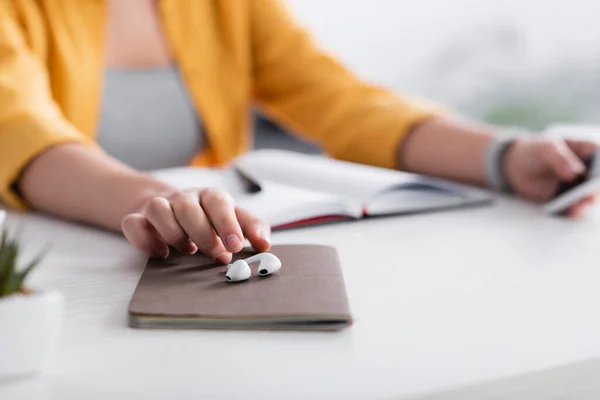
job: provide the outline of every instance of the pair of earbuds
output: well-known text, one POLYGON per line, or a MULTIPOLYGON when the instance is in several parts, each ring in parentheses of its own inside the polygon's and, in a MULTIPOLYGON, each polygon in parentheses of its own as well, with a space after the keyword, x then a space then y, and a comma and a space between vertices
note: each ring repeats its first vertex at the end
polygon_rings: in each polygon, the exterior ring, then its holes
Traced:
POLYGON ((257 271, 260 276, 266 276, 275 273, 281 269, 281 260, 271 253, 265 252, 264 253, 260 253, 245 259, 238 260, 226 266, 226 277, 229 282, 237 282, 246 280, 250 278, 251 274, 250 264, 258 261, 257 271))

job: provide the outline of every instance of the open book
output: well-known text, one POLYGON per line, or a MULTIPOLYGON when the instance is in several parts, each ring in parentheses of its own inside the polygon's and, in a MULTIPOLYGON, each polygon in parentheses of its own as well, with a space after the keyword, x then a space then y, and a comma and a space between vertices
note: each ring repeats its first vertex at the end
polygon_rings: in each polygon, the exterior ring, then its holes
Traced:
POLYGON ((220 169, 189 167, 175 168, 152 171, 154 176, 180 189, 215 187, 223 188, 231 194, 239 207, 244 208, 269 223, 273 230, 343 219, 357 219, 368 217, 421 212, 491 203, 493 197, 487 190, 414 174, 331 159, 325 156, 304 154, 290 151, 265 149, 249 152, 236 159, 230 166, 220 169))

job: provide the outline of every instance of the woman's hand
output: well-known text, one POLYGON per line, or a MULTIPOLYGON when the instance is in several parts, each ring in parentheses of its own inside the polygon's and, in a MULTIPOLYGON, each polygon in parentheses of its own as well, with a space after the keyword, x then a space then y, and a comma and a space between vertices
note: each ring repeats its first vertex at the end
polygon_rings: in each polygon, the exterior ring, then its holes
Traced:
MULTIPOLYGON (((537 138, 523 138, 515 141, 507 151, 504 166, 504 171, 508 181, 517 194, 527 199, 538 202, 544 202, 550 199, 557 190, 561 182, 570 182, 585 173, 585 166, 582 160, 592 156, 599 146, 594 143, 585 141, 537 138)), ((566 214, 573 217, 579 216, 584 207, 595 201, 595 196, 590 196, 569 209, 566 214)))
POLYGON ((122 220, 121 228, 125 236, 134 247, 154 257, 167 257, 169 253, 169 245, 183 253, 192 254, 199 251, 224 264, 231 263, 232 254, 243 249, 245 237, 247 238, 254 249, 259 252, 266 251, 270 248, 269 238, 270 228, 267 224, 243 210, 235 207, 233 200, 228 193, 219 189, 205 189, 196 191, 178 191, 164 197, 154 197, 146 201, 139 212, 129 214, 122 220))

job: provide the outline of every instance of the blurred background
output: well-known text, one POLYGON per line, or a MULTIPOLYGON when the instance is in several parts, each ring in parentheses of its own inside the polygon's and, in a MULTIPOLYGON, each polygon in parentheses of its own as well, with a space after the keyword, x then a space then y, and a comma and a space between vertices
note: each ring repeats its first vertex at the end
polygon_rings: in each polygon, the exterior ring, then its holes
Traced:
MULTIPOLYGON (((325 50, 335 55, 349 68, 363 78, 398 92, 412 94, 443 103, 466 117, 501 125, 513 125, 540 130, 553 123, 600 123, 600 0, 577 0, 563 1, 541 0, 425 0, 286 0, 296 16, 313 33, 325 50)), ((257 119, 256 147, 287 147, 309 152, 319 151, 310 144, 298 141, 259 115, 257 119)))

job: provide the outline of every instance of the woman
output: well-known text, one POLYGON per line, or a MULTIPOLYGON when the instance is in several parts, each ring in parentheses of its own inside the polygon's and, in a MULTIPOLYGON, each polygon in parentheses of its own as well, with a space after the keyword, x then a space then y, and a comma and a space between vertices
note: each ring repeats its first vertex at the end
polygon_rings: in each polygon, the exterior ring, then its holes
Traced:
POLYGON ((30 208, 121 232, 134 246, 152 256, 167 257, 170 245, 186 254, 201 251, 226 264, 247 238, 258 252, 269 249, 269 225, 233 205, 228 194, 215 190, 181 192, 144 174, 145 169, 187 164, 222 165, 249 148, 249 108, 255 101, 277 122, 319 144, 328 154, 341 159, 426 174, 499 189, 509 187, 519 195, 536 202, 550 198, 561 180, 570 181, 584 170, 580 158, 590 155, 597 147, 587 142, 538 140, 525 137, 503 142, 493 128, 456 123, 442 109, 376 88, 362 82, 317 48, 307 33, 293 19, 280 0, 162 0, 101 0, 40 2, 36 0, 1 0, 0 21, 0 200, 13 207, 30 208))

